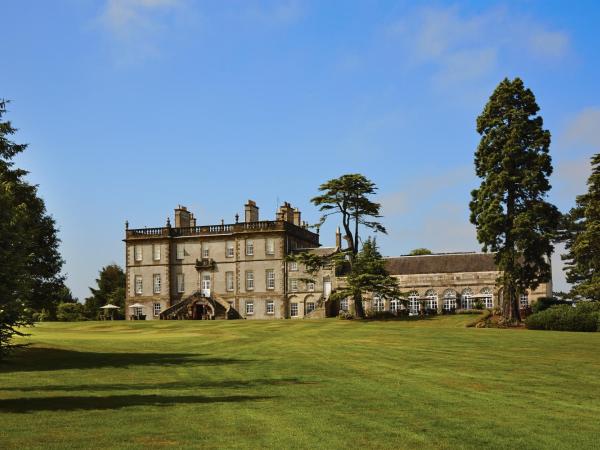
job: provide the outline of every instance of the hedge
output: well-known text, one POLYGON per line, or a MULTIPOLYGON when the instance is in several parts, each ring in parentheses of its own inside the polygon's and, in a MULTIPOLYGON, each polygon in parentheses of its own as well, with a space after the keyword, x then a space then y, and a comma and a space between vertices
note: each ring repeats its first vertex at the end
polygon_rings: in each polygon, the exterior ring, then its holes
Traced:
POLYGON ((563 331, 572 331, 591 332, 600 331, 600 302, 579 302, 575 307, 567 305, 562 305, 554 306, 529 316, 526 321, 527 328, 531 329, 563 331))

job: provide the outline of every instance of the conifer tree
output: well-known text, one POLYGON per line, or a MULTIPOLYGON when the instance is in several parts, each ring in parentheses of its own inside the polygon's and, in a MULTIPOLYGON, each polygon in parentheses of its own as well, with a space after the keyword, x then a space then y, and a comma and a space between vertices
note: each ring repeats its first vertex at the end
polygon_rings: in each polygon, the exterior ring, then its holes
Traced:
POLYGON ((512 80, 505 79, 498 85, 477 121, 477 131, 482 137, 475 154, 475 167, 477 176, 482 179, 480 187, 472 191, 472 199, 470 203, 471 221, 477 228, 477 236, 485 251, 496 252, 495 259, 501 274, 499 279, 503 292, 502 308, 504 317, 512 321, 520 321, 518 294, 537 287, 551 278, 550 256, 553 250, 552 240, 557 230, 560 214, 556 208, 545 200, 550 187, 549 177, 553 171, 549 151, 551 138, 549 131, 543 128, 543 119, 538 114, 539 109, 532 91, 524 86, 522 80, 516 78, 512 80))
POLYGON ((58 250, 58 241, 54 220, 47 214, 43 200, 37 194, 37 188, 26 182, 24 178, 27 172, 13 167, 12 157, 25 150, 26 145, 13 142, 10 137, 16 132, 9 121, 1 121, 6 111, 6 101, 0 99, 0 359, 10 349, 13 336, 23 334, 20 327, 32 324, 34 310, 43 308, 47 299, 52 298, 63 285, 63 279, 60 275, 62 263, 58 250))
POLYGON ((576 205, 565 217, 566 229, 564 239, 566 246, 567 254, 561 256, 566 262, 565 269, 567 281, 572 284, 571 296, 581 296, 588 299, 600 301, 600 154, 595 154, 591 159, 592 173, 587 182, 588 193, 576 197, 576 205))
MULTIPOLYGON (((376 193, 376 184, 361 174, 346 174, 322 184, 319 188, 322 194, 311 199, 312 203, 319 207, 323 213, 321 224, 331 215, 341 215, 343 228, 345 232, 345 237, 348 247, 345 251, 346 259, 352 269, 359 250, 360 236, 359 237, 360 226, 384 233, 387 233, 385 228, 378 220, 373 220, 381 217, 380 213, 381 205, 371 200, 370 196, 376 193)), ((361 298, 357 291, 354 297, 355 310, 357 317, 364 317, 361 298)))

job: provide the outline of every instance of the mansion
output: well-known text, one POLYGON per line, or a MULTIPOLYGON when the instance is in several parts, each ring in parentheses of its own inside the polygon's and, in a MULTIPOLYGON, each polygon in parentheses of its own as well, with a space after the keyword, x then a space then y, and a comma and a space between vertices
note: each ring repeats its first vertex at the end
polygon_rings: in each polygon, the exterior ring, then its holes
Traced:
MULTIPOLYGON (((126 224, 126 319, 250 319, 319 318, 337 315, 340 310, 352 311, 352 299, 335 302, 328 299, 331 292, 344 282, 344 277, 337 274, 334 267, 324 267, 317 276, 308 275, 298 263, 289 260, 288 256, 304 250, 325 257, 341 250, 342 238, 338 228, 334 247, 320 247, 319 234, 309 230, 307 224, 301 220, 301 212, 286 202, 277 210, 274 220, 259 220, 259 207, 250 199, 245 206, 243 222, 236 214, 235 224, 197 225, 195 216, 183 205, 175 209, 173 226, 168 218, 165 227, 132 229, 126 224)), ((490 308, 497 306, 501 293, 496 285, 498 274, 492 253, 448 253, 386 258, 387 271, 397 279, 401 290, 407 293, 409 314, 418 314, 424 308, 442 313, 478 307, 490 308)), ((366 310, 398 312, 403 308, 399 299, 380 299, 376 295, 365 300, 366 310)), ((525 307, 541 297, 551 296, 552 286, 548 283, 540 285, 535 291, 520 295, 521 306, 525 307)))

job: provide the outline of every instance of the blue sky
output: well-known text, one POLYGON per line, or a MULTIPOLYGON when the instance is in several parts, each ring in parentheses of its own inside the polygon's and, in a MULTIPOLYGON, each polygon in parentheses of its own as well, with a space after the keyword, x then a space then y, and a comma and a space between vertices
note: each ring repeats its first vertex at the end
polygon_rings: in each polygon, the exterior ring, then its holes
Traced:
MULTIPOLYGON (((473 171, 473 153, 478 141, 474 121, 501 78, 520 76, 535 94, 553 138, 552 153, 555 167, 550 198, 563 212, 572 206, 576 194, 584 192, 590 156, 600 148, 600 30, 600 6, 595 2, 522 1, 518 2, 302 1, 81 0, 23 1, 0 4, 5 46, 0 61, 0 97, 11 99, 9 118, 20 129, 17 139, 31 145, 16 163, 29 170, 59 227, 69 287, 83 299, 102 265, 124 262, 124 223, 127 218, 133 227, 161 226, 177 204, 190 206, 202 223, 230 222, 248 198, 258 201, 262 218, 272 218, 279 199, 299 206, 308 222, 318 221, 318 211, 309 203, 321 182, 345 173, 362 172, 377 183, 389 234, 378 238, 384 255, 398 255, 420 246, 437 251, 479 250, 474 231, 468 220, 469 191, 478 185, 473 171)), ((322 243, 332 245, 335 221, 322 228, 322 243)), ((556 288, 565 288, 558 260, 554 267, 556 288)))

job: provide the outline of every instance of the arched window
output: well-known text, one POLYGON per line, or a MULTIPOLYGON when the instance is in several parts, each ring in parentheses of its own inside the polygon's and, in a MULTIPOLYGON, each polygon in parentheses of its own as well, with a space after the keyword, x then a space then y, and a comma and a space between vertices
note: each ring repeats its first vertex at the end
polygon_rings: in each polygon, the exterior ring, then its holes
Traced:
POLYGON ((456 309, 456 300, 457 296, 456 292, 452 289, 448 289, 444 292, 443 297, 443 310, 446 311, 452 311, 456 309))
POLYGON ((529 293, 525 292, 520 295, 520 307, 523 308, 527 308, 529 305, 528 294, 529 293))
POLYGON ((420 309, 419 296, 417 292, 415 291, 410 292, 410 293, 408 297, 409 309, 409 314, 411 315, 415 315, 419 313, 420 309))
POLYGON ((473 301, 472 300, 473 294, 471 289, 469 288, 465 288, 467 289, 464 289, 461 295, 461 305, 462 309, 472 309, 473 305, 473 301))
POLYGON ((373 307, 374 311, 384 311, 385 307, 385 300, 378 296, 374 296, 373 299, 373 307))
POLYGON ((492 290, 488 287, 484 287, 481 291, 481 296, 482 304, 483 302, 485 308, 490 309, 494 308, 493 307, 493 294, 492 290))
POLYGON ((400 300, 394 298, 390 300, 390 311, 394 313, 397 313, 400 309, 400 300))
POLYGON ((433 310, 437 311, 438 305, 438 296, 436 291, 432 289, 430 289, 425 293, 426 301, 426 308, 429 310, 433 310))

